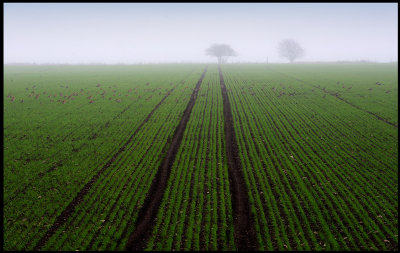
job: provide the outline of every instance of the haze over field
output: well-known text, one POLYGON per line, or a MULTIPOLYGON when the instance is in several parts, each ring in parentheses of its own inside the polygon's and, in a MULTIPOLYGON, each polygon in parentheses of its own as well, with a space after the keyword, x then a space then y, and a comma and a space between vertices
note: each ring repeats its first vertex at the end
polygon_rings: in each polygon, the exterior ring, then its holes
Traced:
POLYGON ((227 43, 237 52, 238 56, 229 58, 229 62, 267 62, 288 62, 279 56, 277 48, 280 41, 287 38, 294 39, 305 49, 304 57, 298 59, 302 62, 321 61, 354 61, 365 60, 381 62, 397 61, 398 49, 398 3, 322 3, 318 4, 308 3, 295 4, 291 3, 165 3, 120 3, 116 4, 106 3, 64 3, 60 4, 36 3, 5 3, 4 8, 4 63, 70 63, 102 63, 113 64, 120 63, 183 62, 216 62, 216 59, 206 55, 204 50, 214 43, 227 43))

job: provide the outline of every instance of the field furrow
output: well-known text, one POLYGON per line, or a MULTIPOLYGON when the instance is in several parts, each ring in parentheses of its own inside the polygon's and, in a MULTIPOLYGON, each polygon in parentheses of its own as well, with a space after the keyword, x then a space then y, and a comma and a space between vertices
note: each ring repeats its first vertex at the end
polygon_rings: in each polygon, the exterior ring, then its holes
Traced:
POLYGON ((151 229, 154 225, 154 219, 161 201, 167 181, 169 177, 170 171, 183 136, 185 128, 190 116, 191 111, 197 98, 197 94, 207 69, 207 66, 196 85, 180 122, 180 123, 175 131, 171 144, 166 156, 161 164, 159 169, 152 183, 148 194, 142 207, 139 212, 138 224, 135 225, 135 230, 130 237, 127 246, 128 249, 133 250, 137 250, 144 249, 151 232, 151 229))
MULTIPOLYGON (((353 168, 351 164, 343 166, 343 162, 334 162, 349 156, 343 148, 331 148, 343 146, 341 138, 334 138, 335 133, 325 135, 316 121, 311 120, 307 116, 317 111, 312 105, 312 100, 302 111, 297 109, 305 105, 302 98, 298 99, 294 96, 288 96, 282 101, 281 96, 276 96, 272 85, 259 85, 242 78, 241 73, 226 71, 230 95, 235 104, 234 117, 238 123, 235 127, 240 130, 238 134, 243 165, 250 178, 250 189, 255 198, 252 203, 259 214, 262 208, 266 214, 271 210, 282 222, 273 223, 273 217, 267 222, 258 216, 257 225, 263 227, 265 235, 273 235, 272 246, 276 249, 301 249, 311 241, 314 249, 394 249, 397 242, 396 231, 397 204, 393 203, 394 192, 390 192, 396 184, 391 184, 375 187, 378 182, 395 179, 383 176, 369 163, 374 162, 378 167, 382 160, 358 159, 369 152, 364 146, 360 146, 364 150, 350 156, 358 166, 353 168), (272 203, 280 202, 282 206, 275 208, 267 202, 273 196, 272 203), (353 171, 354 176, 350 185, 347 170, 353 171), (330 141, 331 145, 321 145, 321 139, 330 141), (266 200, 259 199, 261 192, 267 196, 266 200), (299 203, 296 208, 291 203, 299 203), (292 218, 289 213, 297 213, 292 218), (277 174, 272 174, 275 168, 277 174), (304 233, 303 237, 298 236, 304 233)), ((295 94, 300 91, 286 86, 286 94, 295 94)), ((266 238, 261 236, 259 240, 262 245, 272 245, 266 238)), ((387 167, 393 170, 390 159, 387 167)), ((341 131, 347 131, 342 126, 341 131)), ((324 117, 330 115, 325 112, 324 117)), ((350 145, 355 143, 347 141, 350 145)))
POLYGON ((227 162, 224 156, 223 124, 220 124, 223 117, 222 97, 217 68, 214 66, 209 68, 202 84, 182 141, 176 160, 173 165, 170 178, 157 217, 157 221, 148 244, 146 250, 231 250, 236 248, 234 241, 233 230, 232 209, 230 201, 229 184, 227 168, 227 162))
POLYGON ((46 66, 4 66, 3 181, 3 251, 33 250, 50 251, 115 251, 134 250, 157 251, 233 251, 243 250, 280 251, 341 251, 398 250, 398 96, 397 63, 251 64, 154 64, 87 66, 62 65, 46 66))

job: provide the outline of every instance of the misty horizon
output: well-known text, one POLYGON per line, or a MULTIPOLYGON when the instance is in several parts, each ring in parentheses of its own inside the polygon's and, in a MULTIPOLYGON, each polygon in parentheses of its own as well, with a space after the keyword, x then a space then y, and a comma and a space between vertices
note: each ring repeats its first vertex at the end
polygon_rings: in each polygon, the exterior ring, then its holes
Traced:
POLYGON ((5 3, 4 8, 4 64, 113 64, 182 63, 216 63, 216 59, 205 54, 205 50, 213 43, 228 43, 239 55, 228 59, 228 63, 287 63, 286 59, 280 57, 277 48, 280 41, 290 38, 295 40, 306 50, 304 55, 295 62, 396 62, 398 53, 398 7, 397 3, 367 3, 349 4, 341 3, 317 4, 305 3, 301 4, 287 3, 254 3, 250 4, 240 3, 149 3, 120 3, 116 4, 106 3, 87 4, 77 3, 48 4, 40 3, 5 3))
MULTIPOLYGON (((60 62, 56 63, 52 62, 43 62, 39 63, 31 62, 12 62, 4 63, 5 66, 58 66, 56 65, 63 66, 83 65, 86 66, 117 65, 142 65, 151 64, 155 65, 172 64, 218 64, 217 60, 211 60, 209 61, 165 61, 159 62, 155 61, 143 62, 132 62, 128 63, 120 62, 111 63, 101 62, 71 62, 73 63, 60 62)), ((354 64, 370 64, 379 63, 383 64, 388 63, 398 63, 398 61, 380 61, 382 62, 368 60, 362 59, 364 60, 352 60, 322 61, 296 61, 289 64, 354 64)), ((234 61, 233 59, 225 64, 286 64, 289 62, 282 60, 281 62, 261 61, 234 61)))

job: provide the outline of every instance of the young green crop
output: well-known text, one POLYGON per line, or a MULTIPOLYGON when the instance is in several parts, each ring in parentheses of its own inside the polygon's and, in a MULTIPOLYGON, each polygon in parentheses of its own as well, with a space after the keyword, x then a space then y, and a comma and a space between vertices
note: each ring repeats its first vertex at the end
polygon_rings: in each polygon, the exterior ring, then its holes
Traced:
MULTIPOLYGON (((28 78, 35 80, 37 90, 53 94, 64 93, 69 88, 71 93, 78 93, 74 100, 64 104, 54 101, 50 98, 42 96, 37 100, 26 95, 24 103, 16 103, 10 101, 5 104, 5 127, 8 131, 5 135, 5 146, 11 149, 5 151, 5 186, 5 195, 4 218, 7 223, 5 227, 5 249, 28 249, 33 247, 49 227, 42 227, 53 224, 54 220, 82 187, 122 146, 137 127, 172 86, 173 83, 177 84, 198 66, 188 66, 184 69, 174 67, 156 68, 124 66, 120 68, 86 67, 79 69, 72 67, 56 67, 48 72, 41 72, 42 76, 35 74, 42 69, 34 66, 31 74, 19 76, 18 68, 9 70, 6 76, 13 80, 12 85, 6 82, 6 90, 18 96, 24 96, 25 88, 30 82, 28 78), (55 164, 61 161, 57 166, 45 163, 27 163, 18 165, 13 161, 20 156, 34 161, 36 153, 41 155, 39 162, 53 159, 55 164), (41 220, 41 225, 28 229, 17 221, 23 219, 28 216, 36 223, 41 220), (11 137, 26 134, 33 143, 21 143, 18 138, 11 137), (105 100, 95 94, 103 87, 106 91, 105 100), (86 96, 91 96, 95 102, 90 104, 86 96), (119 103, 114 100, 119 97, 122 99, 119 103), (132 95, 133 100, 123 95, 132 95), (169 79, 168 83, 164 82, 164 78, 169 79), (107 93, 112 100, 107 100, 107 93), (24 132, 15 131, 23 128, 24 132), (65 83, 69 83, 67 89, 65 83), (51 152, 43 152, 47 149, 51 152)), ((184 83, 179 89, 185 89, 184 83)), ((185 93, 177 92, 180 96, 185 93)), ((165 138, 160 144, 165 143, 165 138)))
MULTIPOLYGON (((41 250, 125 250, 128 239, 135 229, 138 214, 197 82, 204 68, 204 64, 110 66, 4 66, 4 212, 3 221, 5 250, 32 250, 53 227, 41 250), (76 198, 85 185, 89 188, 57 228, 56 220, 76 198)), ((226 64, 221 67, 231 106, 239 159, 247 189, 259 250, 396 250, 398 246, 398 167, 397 64, 226 64)), ((217 65, 209 65, 199 91, 182 139, 146 249, 151 250, 236 250, 234 214, 226 151, 223 101, 217 65)))
POLYGON ((185 131, 184 136, 173 167, 166 191, 157 216, 157 222, 153 230, 153 234, 147 245, 147 250, 202 250, 233 249, 233 244, 231 207, 227 191, 229 187, 227 178, 226 161, 222 155, 224 151, 222 143, 218 141, 223 137, 222 112, 222 97, 219 86, 216 65, 208 68, 207 73, 202 83, 185 131))
MULTIPOLYGON (((267 185, 274 186, 265 201, 275 196, 273 203, 280 202, 284 205, 272 213, 278 214, 278 220, 288 220, 285 227, 281 222, 275 229, 282 231, 275 240, 288 236, 291 245, 278 241, 273 246, 278 249, 294 247, 299 249, 308 243, 314 249, 390 249, 397 243, 395 223, 392 218, 397 217, 395 192, 397 187, 396 176, 397 162, 394 153, 386 151, 398 150, 395 141, 386 137, 396 135, 396 129, 365 112, 341 101, 333 96, 323 97, 319 91, 311 90, 315 87, 307 79, 301 80, 295 75, 294 66, 288 66, 288 76, 284 66, 251 66, 251 72, 246 72, 250 66, 234 65, 224 67, 227 84, 231 88, 230 97, 238 105, 234 115, 237 123, 238 137, 243 139, 240 143, 241 153, 250 155, 241 157, 250 176, 254 169, 255 180, 249 183, 250 189, 255 187, 253 194, 258 198, 261 190, 265 194, 264 183, 275 179, 267 185), (289 218, 288 210, 292 209, 291 204, 300 201, 298 205, 294 205, 297 217, 289 218), (297 232, 304 230, 306 238, 299 238, 297 232), (380 172, 381 165, 386 168, 385 174, 380 172), (265 75, 255 69, 263 67, 265 75), (302 227, 293 229, 295 224, 302 227), (278 174, 270 174, 277 169, 278 174), (374 131, 373 137, 368 133, 374 131), (346 120, 351 119, 352 125, 346 120), (260 165, 265 162, 270 164, 260 165)), ((273 219, 263 225, 261 216, 258 222, 267 229, 273 223, 273 219)), ((265 203, 253 202, 259 211, 265 203)), ((299 65, 299 70, 307 67, 299 65)), ((263 210, 271 210, 270 206, 263 210)), ((268 242, 259 241, 264 245, 268 242)), ((317 83, 318 79, 312 82, 317 83)))

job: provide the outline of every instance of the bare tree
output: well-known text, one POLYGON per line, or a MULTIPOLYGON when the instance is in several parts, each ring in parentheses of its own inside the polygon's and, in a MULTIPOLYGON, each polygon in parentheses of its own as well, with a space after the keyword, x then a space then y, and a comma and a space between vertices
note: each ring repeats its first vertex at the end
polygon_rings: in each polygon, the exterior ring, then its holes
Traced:
POLYGON ((217 57, 218 61, 218 64, 226 63, 229 56, 237 56, 237 54, 229 45, 223 44, 213 44, 207 49, 206 50, 206 55, 217 57))
POLYGON ((295 59, 303 56, 304 54, 304 50, 300 45, 299 43, 292 39, 286 39, 282 41, 281 41, 278 48, 279 53, 282 57, 286 58, 292 63, 295 59))

